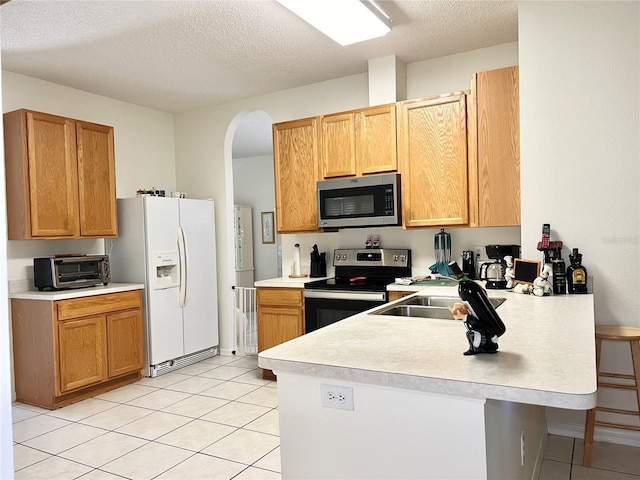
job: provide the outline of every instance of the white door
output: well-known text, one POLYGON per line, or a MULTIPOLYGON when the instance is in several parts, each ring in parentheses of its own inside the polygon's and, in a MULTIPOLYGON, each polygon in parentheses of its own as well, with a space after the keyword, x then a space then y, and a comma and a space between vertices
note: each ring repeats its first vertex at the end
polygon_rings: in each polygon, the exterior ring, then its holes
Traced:
POLYGON ((179 287, 161 288, 154 288, 154 278, 156 274, 155 261, 155 255, 159 253, 177 252, 178 218, 178 199, 159 197, 145 197, 146 248, 147 262, 147 277, 149 281, 147 285, 148 307, 147 318, 149 358, 151 366, 185 355, 182 312, 178 302, 179 287))
POLYGON ((185 355, 211 347, 219 345, 218 330, 217 281, 214 212, 214 201, 203 200, 179 199, 180 224, 184 232, 185 242, 186 272, 186 287, 185 304, 183 308, 185 355))

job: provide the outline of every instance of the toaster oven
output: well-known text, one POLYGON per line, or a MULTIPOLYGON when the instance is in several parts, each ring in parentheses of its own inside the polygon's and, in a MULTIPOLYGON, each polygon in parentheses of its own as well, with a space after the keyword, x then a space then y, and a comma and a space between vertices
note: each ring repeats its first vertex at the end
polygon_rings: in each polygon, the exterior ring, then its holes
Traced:
POLYGON ((74 288, 90 287, 101 284, 106 285, 111 281, 110 275, 109 260, 108 255, 78 255, 70 256, 59 255, 33 259, 35 287, 39 290, 60 290, 74 288))

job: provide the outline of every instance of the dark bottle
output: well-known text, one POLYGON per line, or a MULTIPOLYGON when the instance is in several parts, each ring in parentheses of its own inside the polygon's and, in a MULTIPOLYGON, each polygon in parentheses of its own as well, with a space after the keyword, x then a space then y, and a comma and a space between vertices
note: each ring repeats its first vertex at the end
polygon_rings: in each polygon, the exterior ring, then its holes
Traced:
POLYGON ((567 282, 566 277, 566 268, 564 260, 561 257, 561 248, 556 248, 554 256, 552 263, 553 294, 565 294, 567 282))
POLYGON ((569 258, 571 263, 567 270, 567 289, 569 294, 583 293, 587 293, 587 272, 585 267, 581 265, 582 259, 582 255, 579 253, 577 248, 573 248, 573 253, 569 255, 569 258))

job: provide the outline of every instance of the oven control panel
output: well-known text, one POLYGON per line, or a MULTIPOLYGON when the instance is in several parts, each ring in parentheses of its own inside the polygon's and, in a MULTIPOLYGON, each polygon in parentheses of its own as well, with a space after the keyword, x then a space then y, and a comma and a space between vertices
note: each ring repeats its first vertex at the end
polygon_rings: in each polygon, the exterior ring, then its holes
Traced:
POLYGON ((406 267, 410 266, 411 256, 411 251, 408 249, 336 249, 334 252, 334 266, 393 266, 406 267))

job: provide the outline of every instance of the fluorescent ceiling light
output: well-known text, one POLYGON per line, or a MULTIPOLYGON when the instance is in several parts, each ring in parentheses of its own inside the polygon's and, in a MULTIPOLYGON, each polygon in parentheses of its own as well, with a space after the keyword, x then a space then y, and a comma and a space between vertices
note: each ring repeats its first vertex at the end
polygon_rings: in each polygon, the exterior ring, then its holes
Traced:
MULTIPOLYGON (((377 16, 359 0, 278 0, 279 3, 343 46, 382 36, 390 31, 390 27, 377 16)), ((381 10, 375 3, 368 1, 374 8, 381 10)))

